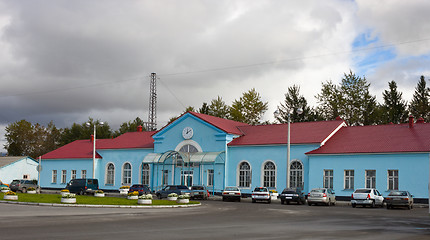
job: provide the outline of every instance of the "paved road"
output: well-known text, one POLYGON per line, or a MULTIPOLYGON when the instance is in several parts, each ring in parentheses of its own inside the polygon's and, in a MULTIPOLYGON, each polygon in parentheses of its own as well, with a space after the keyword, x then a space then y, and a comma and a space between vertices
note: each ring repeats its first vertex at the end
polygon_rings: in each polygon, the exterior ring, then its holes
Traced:
POLYGON ((72 208, 0 204, 0 240, 17 239, 164 239, 367 239, 430 239, 430 217, 426 208, 416 208, 410 211, 402 209, 388 210, 381 208, 352 208, 348 206, 337 206, 333 207, 298 205, 281 205, 278 201, 271 204, 259 203, 253 204, 247 200, 239 202, 204 201, 201 207, 174 209, 128 209, 72 208))

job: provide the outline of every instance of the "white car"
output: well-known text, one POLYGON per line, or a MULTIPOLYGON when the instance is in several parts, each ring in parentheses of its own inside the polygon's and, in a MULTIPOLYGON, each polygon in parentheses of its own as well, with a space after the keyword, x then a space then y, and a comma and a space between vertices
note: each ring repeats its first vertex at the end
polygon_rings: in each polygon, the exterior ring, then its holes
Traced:
POLYGON ((254 203, 257 201, 266 201, 267 203, 271 203, 271 194, 268 189, 269 188, 263 187, 256 187, 252 193, 252 202, 254 203))
POLYGON ((239 201, 240 203, 241 197, 241 192, 239 188, 237 187, 227 187, 223 190, 222 195, 223 202, 224 201, 228 200, 232 200, 239 201))
POLYGON ((367 206, 366 205, 372 206, 370 207, 380 206, 382 207, 384 203, 384 197, 380 194, 378 190, 371 188, 364 188, 362 189, 356 189, 352 195, 351 196, 351 204, 354 209, 357 205, 367 206))
POLYGON ((312 189, 310 193, 308 195, 308 199, 307 199, 309 207, 310 206, 313 204, 323 204, 328 206, 337 204, 336 203, 336 199, 334 191, 332 189, 324 188, 314 188, 316 189, 312 189))

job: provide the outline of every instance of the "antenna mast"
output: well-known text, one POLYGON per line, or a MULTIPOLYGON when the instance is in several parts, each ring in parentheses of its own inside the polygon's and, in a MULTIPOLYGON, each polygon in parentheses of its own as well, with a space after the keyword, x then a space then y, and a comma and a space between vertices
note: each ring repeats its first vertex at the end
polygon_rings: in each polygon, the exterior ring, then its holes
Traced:
POLYGON ((156 105, 157 101, 156 86, 156 73, 151 73, 150 87, 150 91, 149 110, 147 126, 147 130, 150 131, 154 131, 157 129, 156 118, 156 105))

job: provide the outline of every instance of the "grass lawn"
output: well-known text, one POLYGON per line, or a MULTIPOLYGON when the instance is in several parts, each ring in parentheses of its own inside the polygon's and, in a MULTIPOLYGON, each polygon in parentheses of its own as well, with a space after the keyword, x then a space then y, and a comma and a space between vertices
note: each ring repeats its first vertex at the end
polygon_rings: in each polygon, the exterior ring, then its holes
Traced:
MULTIPOLYGON (((136 200, 129 200, 125 197, 108 197, 108 196, 101 198, 95 197, 91 195, 76 195, 76 204, 101 205, 138 205, 136 200)), ((17 193, 19 202, 24 202, 47 203, 61 203, 61 194, 37 194, 17 193)), ((152 201, 152 205, 188 205, 186 204, 179 204, 174 201, 153 199, 152 201)), ((195 201, 191 201, 187 204, 197 204, 200 202, 195 201)), ((0 200, 3 200, 4 193, 0 193, 0 200)), ((5 200, 8 201, 14 201, 12 200, 5 200)))

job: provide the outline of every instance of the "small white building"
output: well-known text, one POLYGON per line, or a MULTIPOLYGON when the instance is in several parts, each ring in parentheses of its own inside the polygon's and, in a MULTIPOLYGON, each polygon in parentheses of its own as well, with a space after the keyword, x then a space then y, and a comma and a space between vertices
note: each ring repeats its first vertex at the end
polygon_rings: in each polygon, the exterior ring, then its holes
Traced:
POLYGON ((4 183, 10 184, 14 179, 19 179, 38 180, 38 174, 37 170, 38 162, 32 158, 27 156, 9 156, 5 157, 0 157, 0 180, 4 183))

